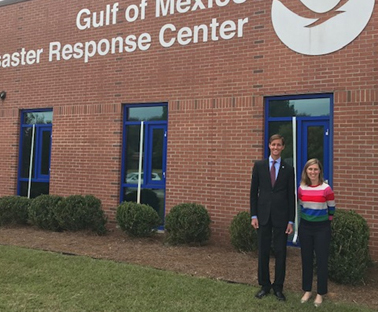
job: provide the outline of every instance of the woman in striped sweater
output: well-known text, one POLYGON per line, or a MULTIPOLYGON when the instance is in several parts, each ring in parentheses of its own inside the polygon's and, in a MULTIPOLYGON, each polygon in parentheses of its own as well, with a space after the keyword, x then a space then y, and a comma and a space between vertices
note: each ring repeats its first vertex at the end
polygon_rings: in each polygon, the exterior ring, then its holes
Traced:
POLYGON ((313 256, 315 251, 317 267, 317 294, 314 303, 315 307, 319 307, 323 301, 323 297, 328 291, 327 283, 328 277, 328 262, 331 233, 331 228, 330 223, 334 215, 335 209, 334 193, 329 185, 324 182, 323 171, 321 163, 316 159, 310 159, 305 165, 302 172, 301 181, 298 191, 298 196, 301 209, 301 218, 299 228, 299 239, 301 247, 302 267, 302 287, 305 292, 301 300, 302 303, 307 302, 311 297, 312 284, 313 280, 313 256))

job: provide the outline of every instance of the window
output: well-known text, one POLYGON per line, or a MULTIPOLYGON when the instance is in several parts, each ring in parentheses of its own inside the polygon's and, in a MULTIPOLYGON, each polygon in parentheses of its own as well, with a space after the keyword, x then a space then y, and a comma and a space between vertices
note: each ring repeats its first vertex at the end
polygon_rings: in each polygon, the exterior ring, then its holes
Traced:
POLYGON ((167 122, 168 108, 166 104, 158 104, 154 105, 126 105, 124 112, 123 146, 122 163, 121 201, 137 201, 138 187, 140 181, 140 202, 151 206, 157 211, 161 219, 164 220, 165 208, 165 183, 166 161, 167 137, 167 122))
MULTIPOLYGON (((323 166, 323 172, 325 181, 332 185, 332 164, 333 160, 332 153, 332 130, 333 94, 318 94, 316 95, 303 95, 275 97, 267 97, 265 100, 265 111, 266 117, 265 122, 265 157, 269 156, 268 141, 270 136, 277 133, 282 135, 285 139, 285 148, 282 152, 282 157, 287 163, 291 164, 295 167, 297 184, 299 186, 302 170, 308 159, 315 158, 319 159, 323 166)), ((292 242, 292 234, 287 241, 292 242)), ((296 214, 299 215, 299 210, 296 214)))
POLYGON ((51 149, 51 140, 53 111, 26 111, 22 112, 21 121, 20 147, 19 158, 18 189, 18 195, 33 198, 43 194, 49 194, 50 163, 51 149))

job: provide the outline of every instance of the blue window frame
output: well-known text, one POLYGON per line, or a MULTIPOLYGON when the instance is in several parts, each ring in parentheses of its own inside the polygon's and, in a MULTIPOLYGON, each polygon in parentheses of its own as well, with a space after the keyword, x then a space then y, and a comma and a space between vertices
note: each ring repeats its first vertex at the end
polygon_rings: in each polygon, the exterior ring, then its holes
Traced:
POLYGON ((17 194, 21 196, 26 196, 32 198, 36 197, 42 194, 49 194, 50 167, 51 153, 52 125, 53 111, 47 110, 25 110, 21 112, 21 123, 20 140, 19 157, 17 194))
POLYGON ((141 185, 140 202, 151 206, 157 211, 162 221, 163 227, 165 212, 165 187, 166 165, 167 139, 167 129, 168 107, 166 103, 159 103, 155 104, 133 104, 124 106, 124 113, 122 154, 121 185, 120 201, 137 201, 137 194, 139 178, 139 167, 140 155, 142 155, 141 185), (143 143, 140 147, 140 142, 142 123, 143 122, 143 143))

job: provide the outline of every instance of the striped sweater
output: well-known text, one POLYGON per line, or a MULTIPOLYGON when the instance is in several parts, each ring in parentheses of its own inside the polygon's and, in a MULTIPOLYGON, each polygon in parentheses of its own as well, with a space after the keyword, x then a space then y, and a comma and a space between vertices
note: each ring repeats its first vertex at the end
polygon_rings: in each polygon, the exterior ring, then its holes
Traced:
POLYGON ((317 222, 329 220, 332 220, 335 210, 334 193, 329 185, 325 183, 317 186, 313 186, 301 185, 298 189, 298 196, 301 209, 301 218, 307 221, 313 222, 317 222))

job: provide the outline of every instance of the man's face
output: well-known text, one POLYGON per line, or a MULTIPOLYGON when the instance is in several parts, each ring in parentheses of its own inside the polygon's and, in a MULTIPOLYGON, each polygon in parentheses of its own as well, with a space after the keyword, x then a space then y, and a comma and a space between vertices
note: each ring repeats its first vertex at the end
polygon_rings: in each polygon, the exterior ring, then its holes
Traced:
POLYGON ((270 143, 269 144, 270 153, 272 157, 272 158, 276 159, 280 157, 281 153, 284 148, 284 146, 281 139, 277 139, 275 140, 274 140, 270 143))

